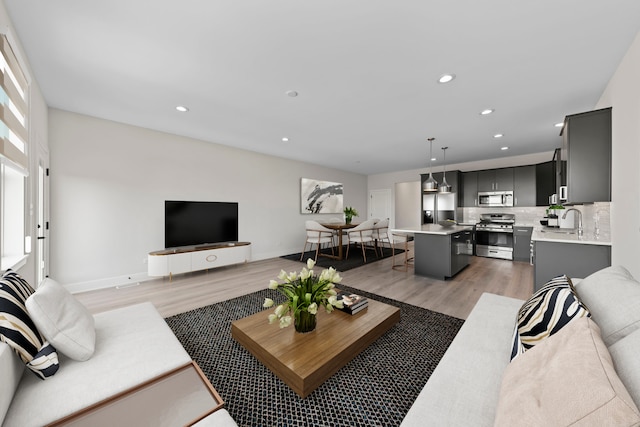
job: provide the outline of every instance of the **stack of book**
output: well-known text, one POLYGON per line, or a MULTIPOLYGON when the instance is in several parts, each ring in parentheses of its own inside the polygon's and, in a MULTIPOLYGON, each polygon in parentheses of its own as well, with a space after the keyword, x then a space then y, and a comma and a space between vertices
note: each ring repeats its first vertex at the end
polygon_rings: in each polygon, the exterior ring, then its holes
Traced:
POLYGON ((353 315, 363 310, 368 307, 368 302, 367 298, 359 295, 339 290, 337 293, 337 299, 343 301, 343 306, 342 311, 349 313, 353 315))

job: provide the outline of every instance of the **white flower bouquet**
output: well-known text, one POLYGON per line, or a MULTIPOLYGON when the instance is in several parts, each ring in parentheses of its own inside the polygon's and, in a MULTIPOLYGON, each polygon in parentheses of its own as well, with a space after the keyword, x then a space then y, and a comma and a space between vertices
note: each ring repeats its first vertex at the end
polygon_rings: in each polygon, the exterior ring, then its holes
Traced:
MULTIPOLYGON (((307 267, 302 269, 299 275, 295 272, 287 273, 282 269, 278 277, 283 283, 271 279, 268 287, 273 290, 277 290, 286 296, 288 301, 275 307, 274 313, 269 315, 268 319, 270 324, 278 321, 281 328, 289 326, 293 321, 297 331, 302 332, 309 332, 315 328, 317 311, 321 305, 330 314, 335 307, 342 308, 342 301, 338 301, 336 297, 335 284, 340 282, 342 278, 334 268, 324 269, 320 275, 315 275, 313 269, 315 262, 310 257, 307 261, 307 267)), ((267 308, 275 305, 274 301, 266 297, 263 306, 267 308)))

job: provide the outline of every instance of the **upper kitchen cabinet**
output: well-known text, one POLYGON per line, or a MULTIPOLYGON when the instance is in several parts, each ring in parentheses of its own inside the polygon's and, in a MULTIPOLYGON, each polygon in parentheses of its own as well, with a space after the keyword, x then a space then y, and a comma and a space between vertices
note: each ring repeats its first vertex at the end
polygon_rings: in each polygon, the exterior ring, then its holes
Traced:
POLYGON ((473 207, 477 206, 478 178, 478 171, 472 171, 470 172, 465 172, 461 173, 461 177, 462 183, 461 188, 462 190, 459 199, 461 206, 466 207, 473 207))
POLYGON ((611 149, 612 145, 611 128, 611 108, 608 108, 567 116, 561 134, 563 138, 563 144, 561 159, 566 161, 566 204, 579 204, 606 201, 611 201, 611 149))
POLYGON ((477 191, 481 192, 490 191, 514 191, 514 168, 502 168, 500 169, 495 169, 478 171, 477 191))
POLYGON ((550 196, 556 193, 555 166, 555 161, 550 161, 548 162, 542 163, 535 165, 536 171, 536 206, 547 206, 551 204, 550 196))
POLYGON ((514 196, 514 206, 518 206, 522 207, 525 206, 529 207, 536 206, 536 165, 530 165, 528 166, 522 166, 513 168, 514 196))

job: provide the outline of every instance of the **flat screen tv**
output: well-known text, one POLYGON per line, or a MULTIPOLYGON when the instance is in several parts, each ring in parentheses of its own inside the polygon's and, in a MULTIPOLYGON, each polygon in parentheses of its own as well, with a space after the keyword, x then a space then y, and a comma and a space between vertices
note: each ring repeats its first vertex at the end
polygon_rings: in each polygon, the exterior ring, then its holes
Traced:
POLYGON ((169 248, 225 242, 234 242, 238 240, 238 203, 228 202, 171 201, 165 201, 165 248, 169 248))

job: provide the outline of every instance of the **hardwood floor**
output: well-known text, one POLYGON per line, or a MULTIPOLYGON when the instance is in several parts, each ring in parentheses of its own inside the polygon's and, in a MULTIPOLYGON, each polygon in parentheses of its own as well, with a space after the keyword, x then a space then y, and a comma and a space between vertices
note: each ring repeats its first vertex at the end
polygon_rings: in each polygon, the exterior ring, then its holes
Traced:
MULTIPOLYGON (((533 292, 533 267, 525 262, 515 262, 478 257, 471 257, 471 264, 453 278, 445 281, 414 276, 412 267, 406 272, 391 269, 392 259, 388 258, 341 273, 343 284, 459 318, 465 319, 483 292, 488 292, 521 299, 527 299, 533 292)), ((138 284, 74 294, 93 313, 150 300, 164 317, 225 300, 266 288, 270 279, 275 279, 281 269, 288 271, 298 271, 304 266, 301 262, 273 258, 208 271, 176 275, 171 282, 168 278, 151 280, 138 284)), ((403 255, 398 255, 398 262, 403 255)))

